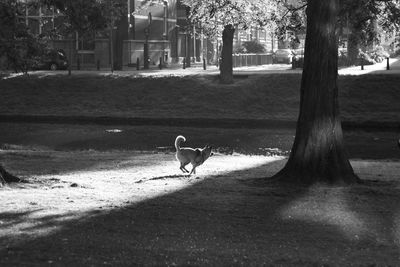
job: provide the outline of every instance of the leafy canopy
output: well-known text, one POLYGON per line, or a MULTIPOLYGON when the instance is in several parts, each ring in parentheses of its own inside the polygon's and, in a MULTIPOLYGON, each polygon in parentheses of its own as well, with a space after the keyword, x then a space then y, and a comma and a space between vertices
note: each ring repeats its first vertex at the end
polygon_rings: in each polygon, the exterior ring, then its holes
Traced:
POLYGON ((276 1, 260 0, 183 0, 182 3, 191 8, 189 18, 191 22, 200 25, 206 35, 211 36, 220 35, 225 25, 231 25, 240 29, 247 29, 252 27, 256 27, 269 25, 272 21, 272 15, 276 7, 276 1))

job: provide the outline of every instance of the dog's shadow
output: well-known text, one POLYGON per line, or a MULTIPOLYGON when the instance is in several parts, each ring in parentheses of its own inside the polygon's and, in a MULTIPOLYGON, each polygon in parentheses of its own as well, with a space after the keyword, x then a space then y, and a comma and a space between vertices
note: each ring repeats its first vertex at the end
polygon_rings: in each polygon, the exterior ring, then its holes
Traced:
POLYGON ((171 175, 159 176, 146 179, 141 179, 137 181, 136 182, 136 183, 140 183, 148 181, 162 180, 167 179, 188 179, 196 176, 191 176, 188 174, 173 174, 175 175, 171 175))

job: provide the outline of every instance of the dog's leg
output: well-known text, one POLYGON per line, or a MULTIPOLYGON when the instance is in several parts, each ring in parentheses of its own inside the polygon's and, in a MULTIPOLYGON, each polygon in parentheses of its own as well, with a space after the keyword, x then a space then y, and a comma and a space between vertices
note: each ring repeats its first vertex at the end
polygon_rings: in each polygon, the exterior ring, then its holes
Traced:
POLYGON ((181 168, 182 172, 187 173, 189 172, 185 167, 186 164, 182 163, 181 162, 180 170, 181 168))
POLYGON ((189 172, 186 168, 182 167, 180 167, 180 170, 184 173, 188 173, 189 172))
POLYGON ((189 175, 193 174, 191 173, 196 174, 196 170, 195 170, 197 166, 198 165, 193 165, 193 167, 189 175))

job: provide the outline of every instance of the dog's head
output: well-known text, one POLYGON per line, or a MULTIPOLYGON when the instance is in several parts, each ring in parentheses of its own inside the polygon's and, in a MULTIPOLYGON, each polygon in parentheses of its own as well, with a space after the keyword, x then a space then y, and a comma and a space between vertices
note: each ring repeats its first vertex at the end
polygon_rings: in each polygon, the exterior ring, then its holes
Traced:
POLYGON ((212 147, 208 145, 204 147, 202 151, 204 159, 204 161, 208 159, 211 156, 213 156, 212 149, 212 147))

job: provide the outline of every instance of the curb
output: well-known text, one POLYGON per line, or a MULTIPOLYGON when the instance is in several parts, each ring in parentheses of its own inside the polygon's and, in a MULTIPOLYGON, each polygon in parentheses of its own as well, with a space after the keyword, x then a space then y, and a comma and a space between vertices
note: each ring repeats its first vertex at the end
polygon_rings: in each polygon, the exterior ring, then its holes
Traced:
MULTIPOLYGON (((87 124, 110 125, 152 126, 188 127, 207 128, 238 128, 261 129, 275 128, 292 129, 296 128, 297 121, 258 119, 242 119, 220 118, 216 119, 210 118, 148 118, 126 117, 111 117, 103 116, 99 117, 83 116, 63 116, 41 115, 0 115, 0 122, 7 123, 38 123, 61 124, 87 124)), ((388 131, 395 131, 400 130, 400 122, 389 122, 367 121, 363 122, 343 121, 341 126, 345 129, 375 130, 388 131)))

